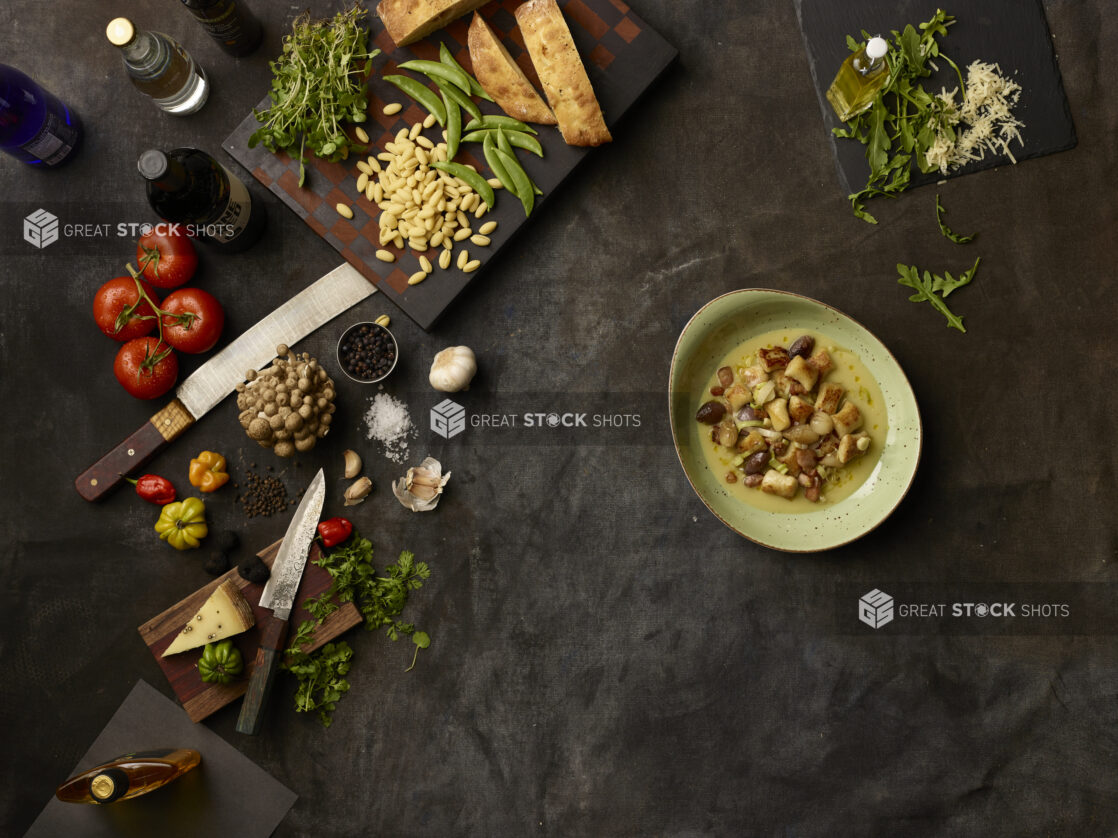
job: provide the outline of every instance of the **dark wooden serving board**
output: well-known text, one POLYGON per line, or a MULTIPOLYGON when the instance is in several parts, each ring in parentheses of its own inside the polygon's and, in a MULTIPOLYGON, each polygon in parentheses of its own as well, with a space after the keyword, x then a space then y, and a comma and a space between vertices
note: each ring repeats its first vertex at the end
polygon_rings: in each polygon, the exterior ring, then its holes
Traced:
MULTIPOLYGON (((1014 114, 1025 124, 1021 131, 1025 146, 1010 145, 1015 158, 1019 161, 1074 148, 1077 138, 1041 0, 973 0, 953 6, 930 0, 794 0, 826 131, 833 150, 841 186, 847 194, 863 188, 870 174, 862 143, 834 137, 831 129, 842 126, 825 95, 841 63, 849 55, 845 39, 848 34, 860 40, 862 30, 888 38, 891 31, 928 21, 940 6, 958 19, 939 40, 942 53, 953 59, 965 76, 966 66, 976 59, 1000 65, 1002 73, 1022 86, 1022 95, 1014 114)), ((921 83, 930 92, 958 87, 958 79, 948 64, 939 61, 940 71, 921 83)), ((991 155, 953 171, 948 178, 1007 164, 1005 155, 991 155)), ((925 175, 913 166, 913 186, 941 181, 939 172, 925 175)))
MULTIPOLYGON (((271 612, 258 606, 263 586, 245 581, 234 568, 142 625, 138 629, 192 721, 198 722, 246 693, 260 639, 260 625, 271 612), (253 608, 256 624, 247 631, 232 638, 245 660, 244 676, 228 685, 202 683, 196 666, 202 652, 200 648, 163 658, 163 653, 183 627, 218 586, 230 578, 238 585, 253 608)), ((316 542, 311 547, 291 616, 291 633, 302 621, 311 618, 302 605, 307 598, 319 595, 331 585, 330 574, 313 562, 321 555, 316 542)), ((346 603, 328 617, 315 633, 310 644, 303 647, 308 651, 318 648, 361 622, 361 615, 352 603, 346 603)), ((270 568, 278 553, 281 542, 277 541, 258 555, 270 568)))
MULTIPOLYGON (((395 250, 399 260, 390 265, 377 261, 379 209, 356 192, 357 156, 339 164, 312 160, 303 189, 297 186, 299 163, 286 155, 276 155, 259 146, 249 150, 247 142, 259 123, 250 113, 222 145, 225 149, 420 326, 428 330, 466 287, 480 278, 491 261, 527 221, 517 199, 499 190, 495 208, 484 219, 499 222, 490 247, 468 247, 472 257, 482 260, 481 268, 470 274, 437 268, 422 284, 408 287, 407 278, 420 268, 416 252, 395 250), (355 209, 355 219, 346 221, 334 210, 340 201, 355 209)), ((621 0, 559 0, 612 134, 625 113, 673 61, 678 52, 644 22, 621 0)), ((415 58, 439 60, 439 43, 444 41, 461 65, 471 70, 466 34, 472 15, 464 16, 420 42, 397 49, 370 5, 369 26, 376 46, 380 48, 369 83, 371 100, 366 128, 377 153, 401 129, 422 120, 428 113, 381 77, 396 72, 396 64, 415 58), (385 117, 380 109, 390 102, 400 102, 405 108, 394 117, 385 117)), ((537 198, 533 216, 592 149, 567 147, 555 127, 537 126, 545 158, 518 150, 518 159, 545 194, 537 198)), ((522 0, 503 0, 483 6, 481 13, 534 83, 538 81, 512 13, 522 0)), ((471 164, 490 177, 479 144, 464 144, 456 160, 471 164)), ((441 129, 437 124, 423 133, 435 142, 441 141, 441 129)), ((481 101, 482 112, 500 113, 499 107, 481 101)), ((427 252, 437 257, 438 248, 427 252)))

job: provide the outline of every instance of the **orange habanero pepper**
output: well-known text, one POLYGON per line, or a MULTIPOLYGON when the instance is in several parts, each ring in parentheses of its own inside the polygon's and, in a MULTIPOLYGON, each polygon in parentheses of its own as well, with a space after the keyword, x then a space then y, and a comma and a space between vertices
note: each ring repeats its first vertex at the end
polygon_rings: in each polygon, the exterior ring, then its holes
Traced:
POLYGON ((228 481, 230 476, 226 471, 226 460, 222 455, 211 451, 202 451, 197 457, 191 460, 189 470, 189 482, 204 493, 216 491, 228 481))

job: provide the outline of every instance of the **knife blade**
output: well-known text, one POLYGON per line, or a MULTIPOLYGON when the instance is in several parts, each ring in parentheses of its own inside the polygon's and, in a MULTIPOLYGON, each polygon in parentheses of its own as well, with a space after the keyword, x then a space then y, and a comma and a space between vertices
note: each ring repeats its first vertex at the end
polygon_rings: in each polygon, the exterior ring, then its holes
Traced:
POLYGON ((290 615, 322 509, 325 496, 324 471, 320 469, 306 491, 288 527, 260 600, 260 606, 273 611, 261 625, 261 638, 248 687, 235 729, 242 734, 255 735, 260 729, 263 707, 270 690, 283 653, 290 615))
POLYGON ((260 370, 274 358, 277 344, 293 344, 376 291, 376 287, 348 263, 344 263, 317 280, 246 331, 199 368, 176 388, 175 398, 138 430, 81 474, 74 483, 78 493, 88 501, 98 500, 123 481, 123 476, 140 467, 231 393, 249 369, 260 370))

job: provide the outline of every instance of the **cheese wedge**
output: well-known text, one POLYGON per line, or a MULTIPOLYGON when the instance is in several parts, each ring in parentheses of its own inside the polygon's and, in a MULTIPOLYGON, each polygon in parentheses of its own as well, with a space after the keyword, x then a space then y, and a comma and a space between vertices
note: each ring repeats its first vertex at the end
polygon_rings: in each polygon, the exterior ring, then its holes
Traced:
POLYGON ((164 657, 182 652, 244 632, 255 623, 251 607, 239 588, 233 581, 227 579, 212 593, 163 654, 164 657))
POLYGON ((376 9, 390 36, 398 47, 418 40, 430 33, 445 26, 452 21, 484 5, 489 0, 381 0, 376 9))
POLYGON ((555 116, 518 65, 479 13, 475 12, 468 34, 468 46, 475 77, 485 90, 508 115, 525 122, 553 125, 557 122, 555 116))
POLYGON ((555 0, 529 0, 516 8, 515 15, 547 99, 557 119, 559 128, 565 142, 573 146, 597 146, 612 139, 604 120, 600 107, 566 22, 555 0))

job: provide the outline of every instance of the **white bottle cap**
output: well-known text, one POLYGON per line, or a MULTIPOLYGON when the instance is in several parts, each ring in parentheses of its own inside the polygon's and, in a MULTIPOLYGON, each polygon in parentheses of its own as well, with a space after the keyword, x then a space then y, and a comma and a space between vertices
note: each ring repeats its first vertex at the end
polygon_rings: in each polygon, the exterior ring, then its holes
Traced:
POLYGON ((886 40, 880 37, 874 37, 869 40, 866 47, 866 55, 873 61, 880 59, 888 52, 888 45, 886 40))

